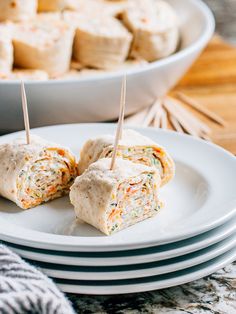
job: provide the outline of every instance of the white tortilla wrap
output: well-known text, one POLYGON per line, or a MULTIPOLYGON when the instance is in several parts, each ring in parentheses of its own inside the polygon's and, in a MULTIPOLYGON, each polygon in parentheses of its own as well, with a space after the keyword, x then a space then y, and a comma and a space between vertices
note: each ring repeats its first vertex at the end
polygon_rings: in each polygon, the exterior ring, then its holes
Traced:
POLYGON ((0 72, 0 77, 1 79, 10 80, 28 81, 35 80, 48 80, 49 78, 47 72, 40 70, 28 70, 16 69, 2 76, 0 72))
MULTIPOLYGON (((153 166, 159 170, 162 180, 162 186, 168 182, 173 178, 175 171, 175 167, 173 159, 170 156, 165 149, 147 137, 146 137, 135 131, 127 129, 123 131, 122 139, 120 141, 118 147, 118 156, 136 163, 140 163, 149 166, 153 166)), ((101 158, 107 157, 111 157, 113 149, 114 141, 114 136, 110 135, 105 135, 100 137, 93 139, 88 140, 84 145, 82 149, 80 154, 80 158, 78 167, 79 171, 79 174, 81 174, 87 169, 90 164, 96 161, 101 158)))
POLYGON ((12 29, 11 24, 6 23, 2 23, 0 26, 0 74, 4 75, 8 74, 11 70, 13 65, 13 53, 12 34, 12 29))
POLYGON ((35 17, 37 10, 37 0, 13 0, 15 1, 9 0, 1 0, 0 3, 0 21, 4 21, 8 20, 13 21, 18 21, 27 20, 32 18, 35 17))
POLYGON ((111 16, 107 15, 85 16, 87 15, 82 16, 81 13, 73 12, 66 12, 63 17, 67 22, 71 21, 76 30, 73 49, 73 56, 75 60, 79 61, 82 65, 100 69, 111 69, 123 63, 128 56, 129 51, 132 39, 132 36, 129 32, 118 20, 111 16))
POLYGON ((123 15, 122 15, 124 23, 133 34, 134 38, 130 55, 134 57, 140 57, 150 62, 154 61, 161 58, 166 57, 175 52, 177 48, 179 40, 179 29, 177 16, 173 8, 166 2, 159 0, 131 0, 128 7, 124 11, 123 15))
POLYGON ((69 150, 53 143, 48 142, 41 138, 36 136, 31 136, 31 142, 28 146, 24 139, 19 139, 7 144, 0 145, 0 195, 14 202, 20 207, 24 209, 30 208, 68 193, 71 185, 77 174, 75 158, 69 150))
POLYGON ((46 71, 51 77, 63 74, 69 70, 72 52, 73 39, 74 35, 74 30, 63 21, 56 18, 52 18, 44 14, 43 16, 39 16, 34 20, 29 22, 19 23, 16 27, 13 38, 14 52, 14 62, 16 66, 26 69, 37 69, 46 71))
POLYGON ((41 12, 48 12, 61 11, 67 9, 76 9, 78 0, 38 0, 38 11, 41 12))
POLYGON ((110 170, 111 159, 105 157, 90 165, 88 169, 80 176, 76 178, 75 182, 71 188, 70 199, 75 209, 76 217, 92 225, 107 235, 119 231, 147 218, 154 216, 161 207, 161 204, 158 199, 158 190, 161 180, 158 172, 156 169, 140 164, 135 164, 127 160, 117 158, 114 169, 110 170))

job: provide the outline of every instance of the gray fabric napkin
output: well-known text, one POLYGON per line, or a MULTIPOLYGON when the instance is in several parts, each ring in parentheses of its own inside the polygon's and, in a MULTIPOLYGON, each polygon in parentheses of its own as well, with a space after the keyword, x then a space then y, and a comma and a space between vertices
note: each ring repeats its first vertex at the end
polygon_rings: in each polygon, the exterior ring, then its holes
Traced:
POLYGON ((6 246, 0 245, 0 314, 25 314, 29 313, 36 314, 73 314, 75 313, 69 303, 69 302, 61 292, 57 288, 53 282, 39 271, 25 262, 17 255, 9 250, 6 246))

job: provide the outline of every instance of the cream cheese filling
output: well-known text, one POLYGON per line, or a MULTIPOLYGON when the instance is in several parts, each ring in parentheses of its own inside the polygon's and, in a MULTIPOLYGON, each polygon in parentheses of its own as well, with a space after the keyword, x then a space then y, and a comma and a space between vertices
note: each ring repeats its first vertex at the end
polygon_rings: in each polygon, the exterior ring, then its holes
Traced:
POLYGON ((29 160, 20 172, 17 181, 18 199, 24 208, 29 208, 60 196, 69 192, 69 188, 73 182, 75 175, 74 161, 69 157, 63 149, 45 149, 40 155, 38 159, 33 161, 33 163, 29 160))
MULTIPOLYGON (((131 161, 136 163, 140 163, 151 167, 153 166, 159 170, 160 175, 162 179, 164 175, 164 171, 163 166, 158 155, 162 153, 159 149, 148 146, 141 147, 136 146, 132 147, 133 146, 129 147, 119 147, 117 152, 117 156, 131 161)), ((113 149, 109 149, 108 151, 105 151, 101 154, 106 156, 101 156, 100 158, 104 157, 108 158, 112 156, 113 149)))
POLYGON ((119 184, 114 191, 111 196, 111 201, 107 211, 107 227, 109 234, 128 227, 138 222, 154 215, 160 208, 160 204, 157 198, 156 190, 157 188, 153 174, 149 173, 144 173, 139 176, 132 178, 119 184))

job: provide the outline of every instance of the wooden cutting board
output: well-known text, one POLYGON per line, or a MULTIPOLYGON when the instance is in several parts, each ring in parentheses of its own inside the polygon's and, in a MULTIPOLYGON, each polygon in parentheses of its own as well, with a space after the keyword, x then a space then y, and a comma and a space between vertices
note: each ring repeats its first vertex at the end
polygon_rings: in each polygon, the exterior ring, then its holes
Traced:
POLYGON ((201 104, 222 117, 227 123, 227 127, 222 127, 209 120, 200 114, 193 111, 196 115, 208 124, 212 129, 212 133, 211 137, 214 142, 235 154, 236 154, 236 47, 231 46, 223 41, 219 36, 214 36, 212 40, 197 61, 175 88, 174 91, 178 90, 183 92, 195 99, 201 104))

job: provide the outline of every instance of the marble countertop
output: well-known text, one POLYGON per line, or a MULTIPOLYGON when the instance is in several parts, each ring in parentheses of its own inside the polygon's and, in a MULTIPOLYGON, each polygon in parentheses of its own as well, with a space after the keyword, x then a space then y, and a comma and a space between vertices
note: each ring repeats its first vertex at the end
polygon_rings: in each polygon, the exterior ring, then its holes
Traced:
MULTIPOLYGON (((68 295, 73 305, 76 312, 82 314, 98 313, 111 314, 134 314, 138 313, 177 314, 200 314, 204 313, 208 314, 236 314, 236 262, 213 274, 200 280, 179 286, 171 288, 149 292, 133 294, 112 296, 96 296, 74 295, 68 295)), ((205 0, 212 9, 216 18, 216 31, 227 40, 236 45, 236 0, 205 0)))

